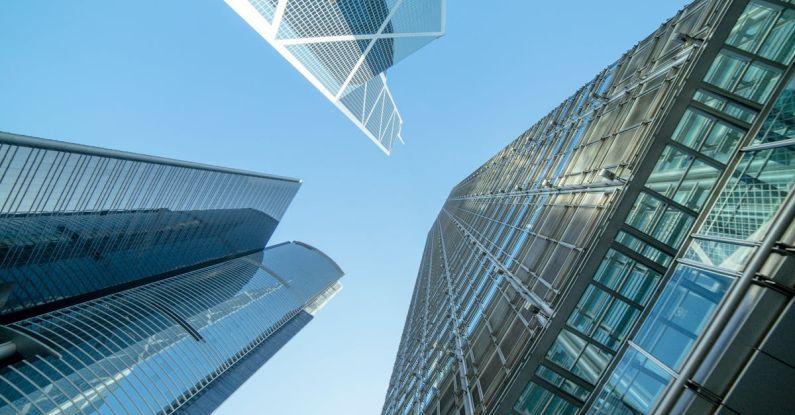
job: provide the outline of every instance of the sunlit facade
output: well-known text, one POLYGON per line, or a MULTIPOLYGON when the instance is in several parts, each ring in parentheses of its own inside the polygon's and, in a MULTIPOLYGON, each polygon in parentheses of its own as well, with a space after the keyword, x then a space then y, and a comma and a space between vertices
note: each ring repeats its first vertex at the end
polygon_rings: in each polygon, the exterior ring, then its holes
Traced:
POLYGON ((785 1, 699 1, 690 4, 454 188, 429 234, 384 406, 383 414, 569 414, 708 413, 727 410, 737 413, 788 413, 794 404, 786 386, 795 381, 791 300, 795 283, 793 270, 795 153, 793 57, 795 53, 795 6, 785 1))
POLYGON ((253 0, 225 0, 228 5, 265 39, 386 154, 390 154, 394 143, 402 140, 401 131, 403 121, 388 87, 385 71, 399 61, 445 33, 445 0, 253 0))
POLYGON ((265 247, 271 235, 301 184, 299 180, 95 148, 0 132, 0 284, 3 306, 0 315, 0 414, 91 414, 210 413, 311 319, 313 314, 340 289, 341 268, 322 252, 299 241, 265 247))

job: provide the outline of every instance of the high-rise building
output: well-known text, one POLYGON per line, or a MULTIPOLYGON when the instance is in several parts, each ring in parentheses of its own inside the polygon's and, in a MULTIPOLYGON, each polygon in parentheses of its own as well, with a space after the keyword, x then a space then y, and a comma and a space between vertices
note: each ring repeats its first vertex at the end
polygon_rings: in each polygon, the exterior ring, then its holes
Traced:
POLYGON ((225 0, 227 4, 266 40, 383 151, 389 155, 395 140, 402 141, 401 130, 403 121, 396 107, 384 73, 391 66, 445 33, 445 0, 225 0))
POLYGON ((0 413, 109 413, 210 413, 312 318, 313 314, 340 289, 341 269, 325 254, 302 242, 265 246, 300 185, 299 180, 90 147, 0 132, 0 390, 0 413))
POLYGON ((430 231, 383 408, 383 414, 489 414, 790 413, 794 400, 787 385, 795 383, 794 325, 795 263, 795 195, 795 77, 795 2, 771 0, 702 0, 693 2, 453 188, 430 231))

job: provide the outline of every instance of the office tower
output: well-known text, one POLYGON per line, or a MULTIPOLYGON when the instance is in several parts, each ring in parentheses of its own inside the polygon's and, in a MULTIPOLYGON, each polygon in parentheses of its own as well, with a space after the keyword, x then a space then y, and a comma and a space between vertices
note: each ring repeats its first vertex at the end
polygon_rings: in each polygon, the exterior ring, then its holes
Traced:
POLYGON ((790 2, 758 0, 700 0, 689 5, 453 188, 429 233, 383 409, 384 414, 492 414, 787 413, 794 403, 788 386, 795 382, 793 344, 793 273, 795 152, 793 57, 795 53, 795 6, 790 2))
POLYGON ((402 141, 401 130, 403 121, 396 107, 384 73, 391 66, 445 33, 445 0, 225 0, 227 4, 266 40, 386 154, 390 154, 395 140, 402 141))
POLYGON ((300 185, 299 180, 103 149, 0 132, 0 282, 2 290, 0 317, 0 413, 210 413, 312 318, 313 314, 340 289, 341 269, 321 251, 297 241, 265 247, 300 185))

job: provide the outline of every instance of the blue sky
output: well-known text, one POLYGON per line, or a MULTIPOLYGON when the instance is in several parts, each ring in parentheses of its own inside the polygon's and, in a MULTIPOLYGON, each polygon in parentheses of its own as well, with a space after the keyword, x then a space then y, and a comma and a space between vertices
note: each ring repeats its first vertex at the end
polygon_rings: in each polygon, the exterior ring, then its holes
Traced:
POLYGON ((221 0, 52 1, 36 0, 4 0, 0 6, 0 130, 301 178, 304 184, 271 241, 302 240, 324 250, 345 269, 344 289, 316 318, 219 409, 218 414, 379 414, 390 375, 427 232, 451 187, 686 4, 680 0, 643 1, 631 0, 547 2, 528 1, 449 1, 446 34, 389 71, 390 86, 403 117, 405 146, 397 144, 392 157, 386 157, 221 0))

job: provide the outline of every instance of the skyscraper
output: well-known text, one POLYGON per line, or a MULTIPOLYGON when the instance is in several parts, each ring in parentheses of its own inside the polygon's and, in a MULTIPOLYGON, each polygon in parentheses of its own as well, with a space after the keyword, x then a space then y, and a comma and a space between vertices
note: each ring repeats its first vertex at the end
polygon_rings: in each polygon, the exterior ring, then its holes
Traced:
POLYGON ((445 33, 445 0, 224 0, 230 6, 379 147, 389 155, 396 139, 402 142, 401 131, 403 121, 396 107, 384 74, 388 68, 445 33))
POLYGON ((340 289, 341 269, 322 252, 304 243, 292 242, 266 247, 268 240, 301 184, 298 180, 96 148, 0 132, 0 301, 0 413, 210 413, 312 318, 313 314, 340 289))
POLYGON ((793 275, 795 151, 793 57, 795 53, 795 7, 792 2, 759 0, 702 0, 693 2, 453 188, 430 231, 383 408, 383 414, 488 414, 789 413, 793 403, 788 387, 795 379, 792 299, 795 289, 793 275))

